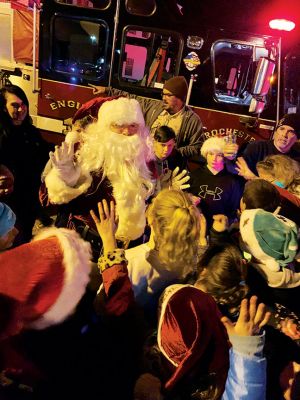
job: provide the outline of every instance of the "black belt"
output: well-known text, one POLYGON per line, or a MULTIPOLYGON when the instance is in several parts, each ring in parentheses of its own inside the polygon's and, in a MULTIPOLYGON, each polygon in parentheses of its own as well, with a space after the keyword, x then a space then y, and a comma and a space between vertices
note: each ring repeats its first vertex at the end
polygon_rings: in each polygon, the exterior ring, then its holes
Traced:
POLYGON ((103 246, 101 238, 98 233, 85 224, 81 221, 76 221, 72 220, 72 224, 73 223, 76 230, 84 240, 89 242, 91 245, 93 256, 93 261, 97 261, 102 251, 103 246))

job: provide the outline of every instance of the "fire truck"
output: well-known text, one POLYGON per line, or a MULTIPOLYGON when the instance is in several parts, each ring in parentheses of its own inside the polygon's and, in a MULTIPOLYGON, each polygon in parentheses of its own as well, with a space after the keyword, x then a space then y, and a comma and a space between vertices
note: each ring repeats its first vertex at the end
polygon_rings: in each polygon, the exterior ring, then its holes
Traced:
MULTIPOLYGON (((68 128, 65 123, 83 103, 97 96, 97 88, 101 86, 118 88, 137 95, 159 99, 164 82, 173 76, 184 75, 189 84, 188 103, 203 121, 205 134, 209 136, 235 133, 239 143, 270 138, 276 122, 283 113, 300 111, 300 49, 295 46, 283 52, 288 35, 270 35, 270 29, 250 34, 242 24, 220 25, 220 19, 208 21, 209 2, 201 2, 202 8, 196 1, 154 0, 48 0, 41 3, 37 0, 18 0, 14 1, 0 1, 0 85, 9 81, 22 87, 30 98, 30 109, 35 125, 42 130, 49 140, 54 142, 62 140, 63 134, 68 128)), ((215 8, 215 14, 223 11, 215 8)), ((233 6, 232 15, 236 12, 233 6)))

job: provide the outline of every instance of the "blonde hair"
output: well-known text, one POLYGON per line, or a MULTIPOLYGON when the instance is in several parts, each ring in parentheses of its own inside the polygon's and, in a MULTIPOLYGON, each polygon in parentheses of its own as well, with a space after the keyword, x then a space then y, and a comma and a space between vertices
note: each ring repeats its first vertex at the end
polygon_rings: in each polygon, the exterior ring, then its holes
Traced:
POLYGON ((165 189, 161 191, 153 201, 148 210, 148 218, 151 219, 151 225, 154 232, 154 238, 157 251, 160 260, 167 270, 172 271, 178 271, 183 279, 188 274, 195 270, 197 261, 197 253, 200 230, 199 213, 188 194, 181 191, 165 189))
POLYGON ((300 164, 295 160, 287 156, 282 154, 272 155, 268 156, 262 161, 258 162, 256 166, 258 171, 262 170, 268 173, 272 177, 276 180, 280 182, 286 187, 292 184, 294 180, 298 177, 299 180, 300 168, 300 164))

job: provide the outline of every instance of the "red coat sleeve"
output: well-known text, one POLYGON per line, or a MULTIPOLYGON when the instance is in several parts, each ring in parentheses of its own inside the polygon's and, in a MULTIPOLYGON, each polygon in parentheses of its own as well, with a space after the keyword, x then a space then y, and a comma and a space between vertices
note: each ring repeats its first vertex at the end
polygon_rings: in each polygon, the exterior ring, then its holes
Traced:
POLYGON ((108 268, 102 272, 103 284, 106 296, 105 310, 108 314, 113 315, 119 316, 126 312, 129 308, 135 304, 134 294, 133 292, 131 283, 128 276, 128 272, 127 267, 125 263, 121 263, 108 268))

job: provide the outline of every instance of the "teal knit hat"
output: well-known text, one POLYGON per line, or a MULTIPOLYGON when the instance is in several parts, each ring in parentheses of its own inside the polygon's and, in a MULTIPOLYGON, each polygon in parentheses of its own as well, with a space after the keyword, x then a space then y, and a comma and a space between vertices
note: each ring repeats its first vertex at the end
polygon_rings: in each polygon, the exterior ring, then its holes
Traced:
POLYGON ((245 245, 247 246, 247 251, 261 263, 265 265, 275 272, 286 266, 293 261, 297 253, 298 246, 297 237, 298 229, 296 224, 292 221, 280 215, 276 215, 261 209, 243 210, 240 221, 240 232, 245 245))
POLYGON ((5 204, 0 202, 0 236, 3 236, 9 232, 14 226, 16 221, 16 217, 14 213, 11 209, 10 207, 5 204))

